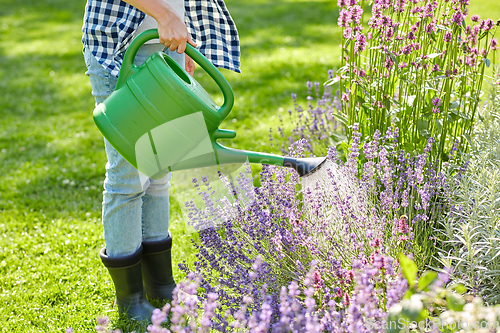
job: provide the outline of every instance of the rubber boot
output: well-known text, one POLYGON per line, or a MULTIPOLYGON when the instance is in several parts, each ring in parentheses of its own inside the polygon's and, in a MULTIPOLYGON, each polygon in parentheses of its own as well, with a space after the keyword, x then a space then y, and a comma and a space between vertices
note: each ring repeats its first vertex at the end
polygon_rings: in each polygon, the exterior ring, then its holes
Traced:
POLYGON ((141 260, 143 253, 142 245, 138 251, 130 255, 117 257, 108 257, 106 253, 106 248, 102 249, 99 254, 102 261, 108 270, 114 284, 116 292, 116 303, 118 306, 119 313, 127 314, 128 317, 140 321, 147 319, 151 320, 152 311, 156 308, 149 303, 145 296, 141 271, 141 260))
POLYGON ((172 238, 170 234, 169 237, 165 239, 157 241, 143 241, 143 250, 142 273, 145 291, 150 298, 172 300, 172 295, 173 291, 176 286, 173 276, 172 271, 171 251, 172 245, 172 238))

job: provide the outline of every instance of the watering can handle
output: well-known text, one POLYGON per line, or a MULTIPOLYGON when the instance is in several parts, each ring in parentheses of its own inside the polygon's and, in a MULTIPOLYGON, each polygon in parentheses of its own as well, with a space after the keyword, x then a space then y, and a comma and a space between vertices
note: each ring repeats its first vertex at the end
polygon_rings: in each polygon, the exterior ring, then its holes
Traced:
MULTIPOLYGON (((215 66, 195 48, 188 44, 186 44, 186 54, 192 58, 197 63, 209 74, 219 87, 223 93, 224 101, 218 112, 222 117, 222 119, 226 118, 231 110, 234 103, 234 95, 231 87, 225 78, 215 66)), ((134 63, 135 57, 140 47, 149 40, 159 38, 158 29, 150 29, 141 33, 133 40, 125 53, 116 87, 116 89, 120 88, 126 81, 130 77, 136 73, 139 69, 134 63)))

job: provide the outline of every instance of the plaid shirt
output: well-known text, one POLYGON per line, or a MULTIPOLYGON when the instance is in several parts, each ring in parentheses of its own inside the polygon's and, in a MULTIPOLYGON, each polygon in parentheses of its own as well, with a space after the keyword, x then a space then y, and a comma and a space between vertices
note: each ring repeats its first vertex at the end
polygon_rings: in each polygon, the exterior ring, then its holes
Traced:
MULTIPOLYGON (((133 34, 145 17, 144 13, 123 1, 119 0, 87 0, 83 26, 83 43, 108 72, 117 77, 123 60, 123 54, 133 38, 133 34)), ((237 29, 225 5, 223 0, 185 0, 185 20, 188 31, 199 46, 199 51, 207 57, 215 66, 235 71, 240 73, 240 50, 237 29)))

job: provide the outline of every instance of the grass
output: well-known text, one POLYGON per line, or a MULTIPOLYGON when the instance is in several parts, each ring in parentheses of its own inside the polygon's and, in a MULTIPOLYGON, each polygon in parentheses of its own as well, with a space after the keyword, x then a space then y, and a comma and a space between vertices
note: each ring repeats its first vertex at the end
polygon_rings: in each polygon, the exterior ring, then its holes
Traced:
MULTIPOLYGON (((41 0, 1 0, 0 8, 0 160, 0 332, 62 332, 70 325, 77 332, 93 332, 97 315, 108 314, 116 326, 124 331, 145 331, 144 327, 118 317, 113 307, 113 289, 109 277, 98 256, 98 251, 104 244, 100 218, 102 185, 105 161, 102 137, 94 125, 90 115, 94 106, 81 52, 80 31, 85 1, 41 0)), ((275 124, 278 116, 293 106, 289 95, 294 91, 304 101, 306 80, 325 82, 327 70, 336 66, 339 55, 339 31, 336 26, 337 12, 333 0, 308 1, 228 0, 227 4, 239 28, 242 47, 242 75, 223 71, 235 92, 235 107, 222 127, 236 130, 239 136, 227 144, 240 148, 279 153, 268 144, 269 128, 275 124)), ((172 196, 171 227, 174 237, 174 262, 193 261, 194 257, 190 241, 191 235, 186 230, 176 198, 172 196)), ((485 17, 500 18, 500 7, 496 0, 472 0, 471 12, 485 17)), ((217 90, 205 74, 198 70, 195 77, 220 101, 217 90)), ((176 279, 183 276, 176 270, 176 279)))

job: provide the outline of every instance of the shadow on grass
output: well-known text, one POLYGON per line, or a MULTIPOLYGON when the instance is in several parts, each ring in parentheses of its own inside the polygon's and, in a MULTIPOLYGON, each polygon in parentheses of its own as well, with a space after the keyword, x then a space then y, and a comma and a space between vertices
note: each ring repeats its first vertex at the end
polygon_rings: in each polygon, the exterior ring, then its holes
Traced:
POLYGON ((228 0, 227 4, 238 28, 242 42, 242 51, 255 52, 267 51, 284 46, 301 47, 308 47, 322 43, 332 43, 336 41, 331 38, 337 39, 333 31, 338 17, 335 1, 245 1, 235 0, 228 0), (324 27, 320 30, 311 29, 313 27, 324 27))

